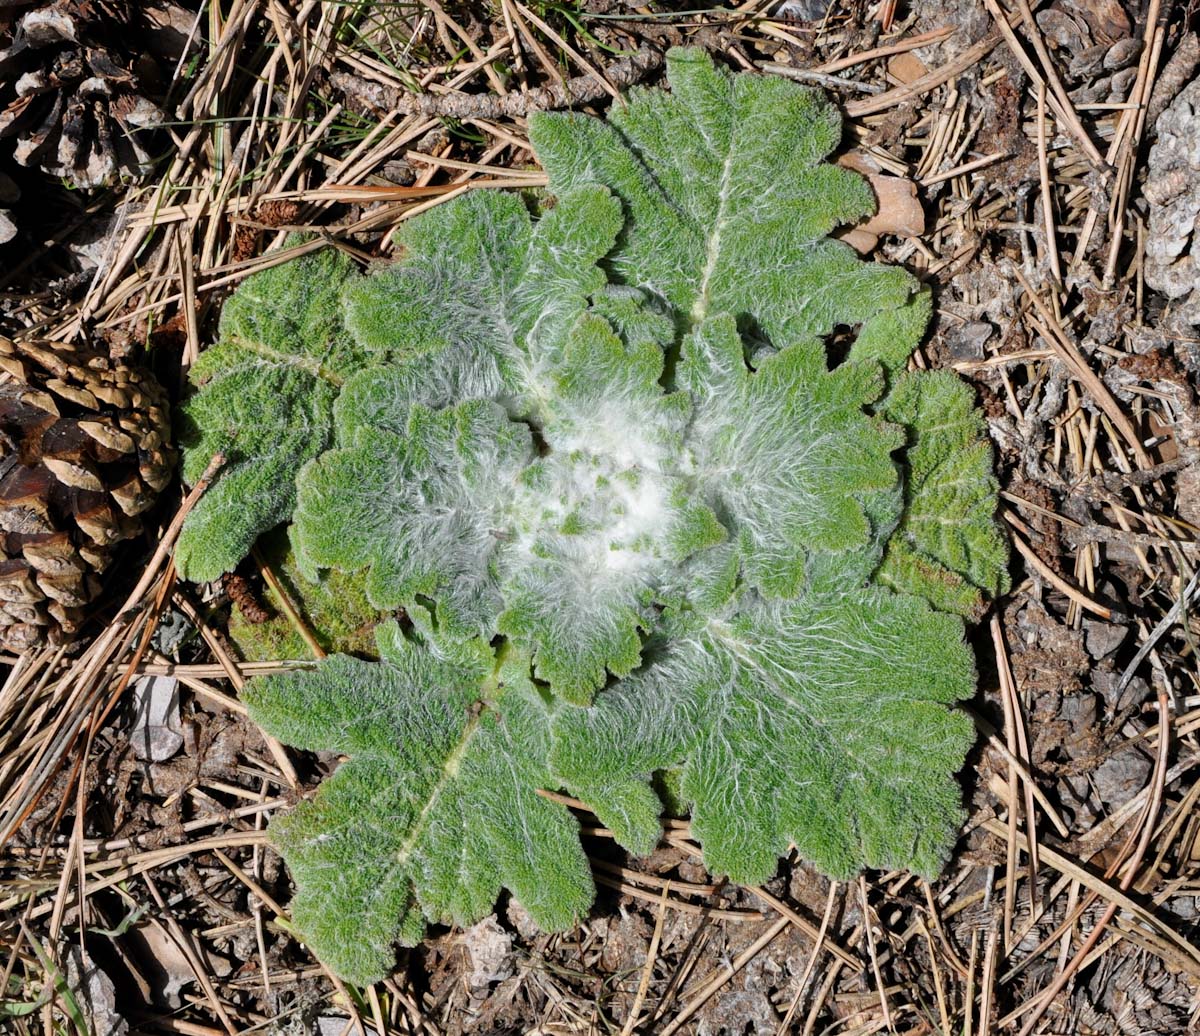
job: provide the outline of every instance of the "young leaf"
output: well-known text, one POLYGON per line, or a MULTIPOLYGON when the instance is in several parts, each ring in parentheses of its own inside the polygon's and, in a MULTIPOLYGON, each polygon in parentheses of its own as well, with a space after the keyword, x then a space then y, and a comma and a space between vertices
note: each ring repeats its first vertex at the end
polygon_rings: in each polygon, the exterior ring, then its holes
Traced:
POLYGON ((881 516, 872 524, 864 510, 867 496, 895 487, 898 475, 890 452, 903 443, 899 430, 865 414, 863 407, 876 399, 883 387, 881 374, 874 364, 845 364, 829 372, 822 346, 794 345, 764 358, 753 373, 743 359, 743 345, 731 317, 710 317, 685 341, 678 377, 695 399, 695 417, 687 439, 693 452, 696 478, 717 513, 725 515, 741 548, 747 581, 770 597, 793 597, 804 582, 807 555, 813 551, 840 554, 865 550, 881 516))
POLYGON ((499 629, 533 652, 537 676, 549 683, 555 694, 584 705, 605 682, 606 672, 623 677, 638 664, 642 648, 638 630, 652 629, 656 610, 651 606, 669 600, 664 588, 676 565, 687 557, 722 540, 726 533, 707 506, 688 497, 682 480, 646 469, 613 467, 591 454, 579 452, 564 459, 560 454, 536 463, 524 477, 527 499, 517 509, 531 520, 519 523, 501 561, 505 606, 499 629))
POLYGON ((605 278, 596 262, 611 249, 620 225, 620 204, 603 187, 592 185, 560 194, 556 206, 534 223, 520 196, 482 189, 403 224, 396 238, 405 251, 403 261, 349 287, 346 297, 348 328, 363 350, 391 352, 400 358, 390 372, 390 408, 397 412, 413 401, 435 408, 468 399, 496 399, 518 416, 536 414, 547 391, 546 376, 555 367, 569 332, 586 309, 588 296, 604 288, 605 278))
POLYGON ((682 448, 683 434, 691 414, 691 400, 685 392, 666 393, 661 385, 664 369, 664 352, 656 342, 644 340, 628 344, 598 315, 585 315, 575 324, 547 387, 550 391, 542 407, 543 419, 541 434, 553 451, 567 455, 581 451, 608 458, 619 467, 639 466, 657 472, 669 466, 682 448))
POLYGON ((362 364, 362 358, 347 342, 341 323, 341 288, 354 275, 349 259, 330 249, 250 275, 223 307, 217 344, 206 350, 189 374, 201 390, 181 407, 178 436, 183 449, 183 480, 197 481, 214 454, 222 450, 228 459, 217 480, 190 513, 176 549, 176 563, 182 577, 196 581, 211 580, 234 568, 262 533, 290 517, 295 503, 297 472, 306 461, 321 454, 331 443, 333 403, 345 378, 362 364))
POLYGON ((610 263, 621 282, 652 291, 666 299, 694 325, 712 313, 751 318, 771 341, 799 342, 830 333, 837 324, 857 324, 908 299, 916 284, 901 268, 862 263, 848 246, 825 237, 835 226, 854 221, 875 209, 870 188, 860 175, 822 161, 837 144, 842 131, 838 112, 820 93, 775 76, 729 75, 701 50, 675 48, 668 53, 667 73, 671 91, 633 89, 625 106, 614 106, 606 122, 575 114, 539 113, 530 118, 530 140, 558 195, 593 183, 608 186, 626 206, 628 221, 610 263))
POLYGON ((973 739, 971 721, 946 706, 973 693, 973 665, 958 618, 933 611, 920 599, 871 590, 807 596, 788 602, 750 602, 730 617, 712 620, 657 647, 648 666, 603 694, 589 710, 566 709, 555 720, 551 767, 572 792, 588 802, 625 847, 647 853, 659 839, 658 803, 649 786, 653 771, 682 764, 681 793, 692 805, 692 832, 702 844, 708 869, 745 884, 767 880, 790 843, 827 874, 844 879, 863 867, 904 866, 925 874, 938 873, 962 814, 954 778, 973 739))
POLYGON ((357 445, 325 453, 302 472, 296 515, 296 546, 306 562, 351 572, 368 566, 367 593, 372 604, 382 610, 414 605, 421 597, 437 601, 437 623, 451 638, 491 637, 502 605, 496 574, 497 557, 510 524, 516 481, 535 456, 528 427, 510 421, 498 405, 480 400, 437 412, 418 405, 406 411, 405 434, 353 424, 349 415, 342 412, 343 438, 357 445))
MULTIPOLYGON (((629 351, 599 317, 584 318, 567 354, 547 438, 561 449, 537 460, 528 427, 509 420, 495 403, 475 402, 436 412, 413 405, 404 435, 397 435, 381 420, 367 426, 370 372, 358 377, 354 410, 339 404, 339 435, 355 446, 327 453, 303 472, 296 516, 297 548, 313 564, 350 571, 369 565, 367 593, 377 608, 411 607, 423 598, 435 601, 440 628, 450 637, 489 636, 504 631, 533 654, 539 676, 570 701, 587 702, 609 673, 629 673, 640 657, 639 627, 649 628, 659 585, 673 564, 724 537, 724 530, 703 503, 690 499, 683 480, 655 468, 687 420, 687 398, 665 395, 657 382, 663 355, 653 344, 629 351)), ((391 391, 384 378, 379 393, 391 391)))
POLYGON ((994 596, 1008 589, 1006 543, 994 517, 998 485, 993 473, 992 454, 981 413, 975 408, 972 389, 949 371, 914 371, 900 376, 881 408, 886 417, 906 426, 910 441, 905 457, 909 468, 905 489, 905 506, 899 528, 889 542, 878 578, 883 584, 926 597, 935 607, 969 616, 981 610, 984 593, 994 596))
POLYGON ((244 693, 253 718, 265 729, 297 747, 338 751, 352 756, 320 789, 316 798, 271 824, 271 837, 284 855, 298 887, 292 906, 294 923, 318 956, 346 980, 366 985, 392 971, 395 942, 411 946, 422 938, 426 920, 467 925, 491 910, 502 888, 510 889, 540 926, 551 931, 570 927, 591 905, 595 890, 574 819, 566 808, 536 793, 548 783, 548 707, 527 679, 528 660, 513 656, 497 659, 483 641, 454 645, 417 643, 393 625, 380 628, 380 664, 333 655, 314 670, 254 680, 244 693))
POLYGON ((675 319, 654 297, 638 289, 612 283, 593 294, 590 311, 605 319, 627 345, 634 347, 652 343, 665 350, 671 347, 676 338, 675 319))

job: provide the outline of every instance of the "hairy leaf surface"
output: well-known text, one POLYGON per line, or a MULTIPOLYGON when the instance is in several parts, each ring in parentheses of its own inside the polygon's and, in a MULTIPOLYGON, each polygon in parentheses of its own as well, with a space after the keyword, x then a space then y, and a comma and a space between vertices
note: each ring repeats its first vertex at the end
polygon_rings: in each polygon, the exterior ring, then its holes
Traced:
POLYGON ((994 517, 998 484, 993 473, 992 452, 981 413, 975 408, 972 389, 949 371, 913 371, 901 376, 883 404, 884 414, 908 428, 910 442, 906 455, 908 470, 905 506, 899 528, 891 540, 878 578, 882 583, 923 596, 942 609, 970 616, 982 607, 984 593, 992 597, 1008 588, 1006 543, 994 517))
POLYGON ((486 643, 474 641, 449 646, 422 644, 403 636, 394 624, 380 630, 381 664, 333 655, 313 670, 252 681, 244 693, 253 718, 265 729, 293 745, 351 755, 311 800, 272 824, 271 832, 297 882, 292 918, 321 959, 348 980, 366 985, 391 971, 395 942, 411 946, 422 938, 426 920, 468 924, 489 911, 503 887, 511 890, 539 925, 550 931, 568 928, 589 908, 595 891, 575 820, 566 808, 537 794, 548 783, 548 707, 528 680, 528 659, 495 659, 486 643))
POLYGON ((360 353, 348 343, 342 324, 341 286, 354 275, 349 261, 338 252, 326 251, 250 275, 223 308, 217 344, 207 349, 189 373, 201 391, 182 406, 179 436, 184 449, 183 478, 190 483, 198 480, 214 454, 222 450, 228 458, 218 478, 189 515, 175 552, 180 575, 198 581, 213 579, 236 566, 263 532, 291 516, 296 496, 296 476, 302 465, 331 445, 333 404, 345 379, 364 362, 360 353))
POLYGON ((690 555, 723 539, 726 533, 710 510, 699 502, 690 500, 681 479, 638 468, 614 469, 592 454, 579 453, 563 461, 553 458, 531 467, 524 482, 529 495, 519 510, 533 521, 519 521, 503 560, 505 610, 500 619, 500 630, 533 650, 537 675, 558 694, 576 703, 587 703, 604 683, 606 672, 623 677, 637 665, 642 651, 639 629, 649 631, 655 622, 655 605, 670 602, 665 588, 676 565, 690 555))
POLYGON ((181 561, 193 577, 229 567, 267 525, 290 518, 297 570, 311 577, 327 569, 363 586, 372 609, 406 611, 412 634, 385 625, 379 664, 335 656, 313 670, 258 682, 247 692, 254 715, 283 741, 350 755, 314 800, 272 827, 299 885, 297 927, 335 971, 361 982, 387 971, 393 942, 418 940, 427 919, 473 922, 509 887, 544 926, 564 927, 587 907, 592 892, 573 819, 542 792, 565 787, 591 805, 627 849, 649 852, 661 833, 654 775, 667 770, 712 870, 749 883, 765 880, 791 844, 827 873, 844 878, 865 865, 938 871, 961 817, 955 775, 970 743, 970 722, 952 707, 974 687, 961 621, 1006 586, 985 428, 967 388, 950 373, 904 372, 930 318, 930 295, 905 271, 864 262, 826 234, 874 208, 866 182, 825 160, 841 137, 837 110, 817 93, 780 78, 727 72, 698 50, 670 52, 669 90, 636 90, 604 120, 540 113, 529 124, 554 197, 471 190, 402 224, 399 260, 356 278, 336 255, 250 279, 228 305, 222 339, 199 366, 187 471, 197 474, 217 447, 235 457, 211 508, 189 524, 181 561))
POLYGON ((413 405, 403 435, 366 424, 371 406, 339 411, 342 438, 357 445, 328 452, 304 472, 296 515, 297 546, 309 563, 352 571, 369 565, 367 592, 376 608, 412 607, 424 598, 436 602, 438 625, 451 637, 509 635, 533 654, 537 672, 560 696, 586 703, 607 674, 625 675, 640 659, 639 628, 649 629, 664 574, 677 562, 723 538, 725 532, 705 504, 690 498, 683 480, 655 467, 656 451, 675 445, 688 414, 686 398, 665 396, 655 377, 662 366, 662 350, 648 344, 635 359, 601 319, 592 317, 591 333, 574 340, 571 370, 588 372, 581 388, 563 387, 555 402, 564 414, 553 423, 561 450, 537 459, 528 426, 510 420, 498 405, 480 400, 435 412, 413 405), (594 409, 601 401, 605 407, 628 406, 629 429, 642 420, 647 435, 606 450, 594 409), (592 395, 596 383, 611 390, 592 395))
POLYGON ((728 618, 713 619, 660 645, 651 664, 600 697, 590 710, 566 710, 556 718, 551 767, 570 789, 590 804, 623 845, 647 853, 660 837, 657 800, 649 786, 653 771, 682 764, 681 789, 692 810, 692 831, 702 844, 708 868, 743 883, 760 883, 771 875, 790 842, 828 874, 845 878, 863 867, 907 866, 928 875, 939 871, 959 818, 959 793, 952 778, 973 738, 970 720, 945 706, 973 693, 973 664, 958 618, 935 612, 917 598, 871 590, 801 597, 789 602, 750 601, 728 618))
POLYGON ((864 409, 882 391, 882 376, 874 364, 846 364, 829 372, 822 346, 793 345, 763 359, 756 372, 746 368, 740 336, 730 316, 707 319, 685 342, 678 376, 696 400, 695 418, 689 434, 698 481, 719 513, 725 515, 741 548, 748 583, 771 597, 791 597, 801 590, 808 553, 864 551, 878 522, 872 523, 864 509, 867 497, 896 485, 897 473, 890 452, 903 443, 899 430, 865 414, 864 409))
POLYGON ((508 526, 517 480, 535 455, 528 427, 511 421, 495 403, 478 401, 435 412, 418 405, 408 411, 404 434, 361 425, 350 438, 356 445, 327 452, 303 472, 296 512, 296 546, 307 562, 351 572, 368 566, 367 593, 373 605, 384 610, 413 605, 422 597, 437 601, 437 622, 449 636, 490 638, 502 604, 497 583, 497 558, 508 526))
POLYGON ((620 205, 603 187, 592 185, 561 194, 555 207, 534 223, 521 197, 494 191, 475 191, 453 204, 440 206, 401 226, 396 242, 404 249, 404 260, 351 287, 347 294, 347 325, 363 350, 390 352, 401 358, 390 370, 390 407, 394 412, 415 401, 435 408, 466 399, 497 399, 515 415, 537 414, 549 391, 545 377, 558 363, 572 327, 587 308, 588 296, 603 289, 606 279, 596 262, 610 250, 621 224, 620 205))
POLYGON ((800 342, 831 332, 837 324, 857 324, 908 299, 916 285, 904 270, 861 262, 848 246, 825 237, 835 226, 856 220, 875 209, 870 188, 859 175, 822 161, 841 139, 841 124, 837 110, 819 93, 778 77, 728 74, 700 50, 673 49, 666 60, 671 93, 634 88, 625 106, 614 106, 606 122, 576 114, 539 113, 530 118, 531 140, 556 194, 599 183, 611 188, 626 206, 629 219, 610 263, 621 281, 662 295, 694 324, 719 312, 753 320, 772 341, 800 342))

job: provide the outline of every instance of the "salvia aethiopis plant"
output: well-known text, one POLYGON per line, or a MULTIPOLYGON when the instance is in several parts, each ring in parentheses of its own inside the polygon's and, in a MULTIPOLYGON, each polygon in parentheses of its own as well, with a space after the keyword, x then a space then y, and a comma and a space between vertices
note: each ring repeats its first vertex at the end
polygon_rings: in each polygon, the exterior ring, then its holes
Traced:
POLYGON ((301 571, 361 572, 372 605, 401 616, 378 627, 378 662, 335 655, 309 670, 252 682, 245 694, 254 719, 286 743, 350 756, 314 797, 272 827, 297 883, 293 920, 319 956, 345 978, 363 983, 387 973, 395 944, 419 941, 428 920, 467 923, 488 912, 506 887, 545 928, 565 928, 587 911, 595 894, 573 814, 540 791, 563 789, 585 801, 632 853, 649 852, 661 834, 654 773, 672 771, 711 870, 748 884, 766 880, 790 845, 830 875, 845 877, 867 866, 939 871, 961 820, 957 771, 972 740, 971 723, 952 706, 973 692, 974 670, 962 623, 1005 586, 1005 546, 993 520, 997 490, 982 421, 967 386, 950 373, 904 370, 929 318, 929 297, 905 270, 865 262, 827 233, 872 211, 872 194, 860 176, 824 161, 840 139, 839 114, 820 94, 781 79, 721 71, 702 51, 671 52, 668 90, 637 90, 604 121, 565 113, 532 117, 531 140, 551 183, 548 198, 478 190, 403 224, 400 261, 363 277, 336 253, 315 255, 256 275, 225 306, 219 340, 194 371, 200 390, 186 406, 186 475, 195 477, 219 447, 231 460, 184 530, 177 561, 187 577, 210 580, 235 565, 263 531, 287 521, 301 571), (848 326, 858 332, 835 364, 826 340, 848 326))

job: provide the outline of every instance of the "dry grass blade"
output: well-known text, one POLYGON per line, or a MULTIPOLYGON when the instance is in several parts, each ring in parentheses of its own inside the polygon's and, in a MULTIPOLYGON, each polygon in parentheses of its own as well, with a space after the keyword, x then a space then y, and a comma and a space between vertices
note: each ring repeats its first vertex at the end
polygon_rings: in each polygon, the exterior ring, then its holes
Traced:
MULTIPOLYGON (((185 500, 165 531, 141 578, 109 627, 64 674, 47 684, 46 693, 54 694, 61 704, 53 716, 50 736, 33 738, 27 744, 41 747, 23 767, 22 780, 6 789, 0 807, 0 846, 7 842, 32 811, 59 770, 62 762, 88 727, 107 714, 132 674, 133 667, 128 668, 115 693, 104 703, 104 670, 108 665, 118 664, 137 638, 148 636, 146 604, 152 587, 166 561, 188 512, 203 493, 224 462, 224 457, 218 454, 185 500)), ((6 725, 11 733, 17 733, 10 720, 6 725)), ((172 574, 169 570, 164 586, 171 581, 172 574)))
POLYGON ((663 926, 666 916, 666 903, 671 886, 669 881, 665 881, 663 886, 653 934, 635 996, 628 1012, 627 1018, 621 1030, 621 1036, 630 1036, 636 1029, 640 1022, 640 1011, 646 997, 661 941, 663 926))
MULTIPOLYGON (((301 639, 303 658, 242 662, 229 647, 210 589, 177 587, 169 568, 172 516, 127 603, 75 653, 48 650, 10 659, 0 696, 0 932, 7 952, 4 992, 48 990, 59 1002, 12 1022, 23 1036, 63 1022, 66 948, 118 930, 143 879, 155 921, 191 956, 179 1005, 134 1018, 146 1030, 213 1036, 293 1024, 303 1002, 348 1030, 459 1035, 465 1030, 680 1033, 703 1027, 848 1032, 1186 1031, 1200 976, 1187 910, 1199 877, 1200 707, 1195 670, 1198 524, 1194 504, 1195 336, 1145 283, 1143 254, 1151 244, 1143 179, 1156 118, 1195 70, 1198 42, 1180 5, 1009 0, 825 5, 816 19, 758 0, 725 11, 579 2, 324 4, 311 0, 184 1, 163 157, 145 181, 70 199, 59 225, 35 228, 33 254, 5 265, 0 316, 30 336, 153 344, 179 391, 213 333, 225 294, 251 274, 329 247, 362 264, 393 259, 390 234, 402 221, 472 190, 537 191, 547 183, 530 150, 526 115, 545 107, 603 111, 625 87, 658 83, 667 46, 700 43, 727 63, 824 85, 847 112, 846 145, 910 187, 925 225, 880 229, 864 246, 936 287, 938 313, 916 365, 959 371, 979 389, 1010 508, 1016 588, 992 613, 993 655, 971 709, 987 745, 967 781, 969 819, 958 851, 935 883, 870 873, 849 898, 792 862, 764 889, 734 890, 707 876, 687 821, 666 821, 663 846, 647 861, 627 862, 583 804, 550 790, 545 796, 578 811, 602 892, 596 913, 567 938, 530 933, 516 904, 495 917, 517 968, 477 989, 458 933, 431 938, 382 986, 360 993, 318 967, 286 923, 290 883, 267 846, 266 818, 308 794, 332 761, 288 754, 251 733, 236 691, 247 679, 306 666, 323 643, 273 564, 257 565, 301 639), (191 742, 167 765, 133 759, 121 743, 128 684, 145 674, 178 678, 191 742), (106 220, 92 267, 71 287, 22 288, 51 256, 56 279, 98 219, 106 220), (156 634, 160 614, 199 633, 174 657, 156 634), (227 769, 204 769, 224 749, 216 730, 235 743, 227 769), (225 976, 208 965, 220 958, 241 966, 225 976)), ((137 967, 126 934, 105 941, 137 967)))
POLYGON ((661 1030, 662 1036, 672 1036, 750 961, 792 922, 788 917, 781 917, 766 929, 753 944, 735 958, 729 965, 706 977, 700 984, 700 988, 670 1023, 661 1030))

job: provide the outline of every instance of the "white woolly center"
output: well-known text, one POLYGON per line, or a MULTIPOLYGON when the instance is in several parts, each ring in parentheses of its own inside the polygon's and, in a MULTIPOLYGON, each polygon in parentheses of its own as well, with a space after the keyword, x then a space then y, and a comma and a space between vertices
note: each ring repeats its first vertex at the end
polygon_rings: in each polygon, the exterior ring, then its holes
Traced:
POLYGON ((607 535, 608 549, 605 554, 605 565, 610 571, 627 572, 641 570, 652 556, 645 549, 647 542, 658 538, 668 523, 669 515, 667 489, 659 476, 643 471, 634 486, 620 480, 615 487, 616 504, 613 509, 614 521, 607 535))
POLYGON ((553 442, 556 452, 594 454, 605 458, 611 470, 617 472, 635 468, 645 471, 658 472, 665 459, 660 442, 645 433, 646 407, 617 399, 606 401, 596 401, 593 409, 586 413, 578 412, 560 416, 553 429, 553 442))
POLYGON ((663 558, 662 543, 671 526, 670 488, 663 475, 637 467, 623 467, 613 458, 580 451, 566 455, 557 453, 544 461, 543 481, 523 487, 518 504, 518 534, 512 548, 527 562, 547 554, 569 560, 578 577, 581 592, 608 582, 610 578, 644 580, 663 558))

